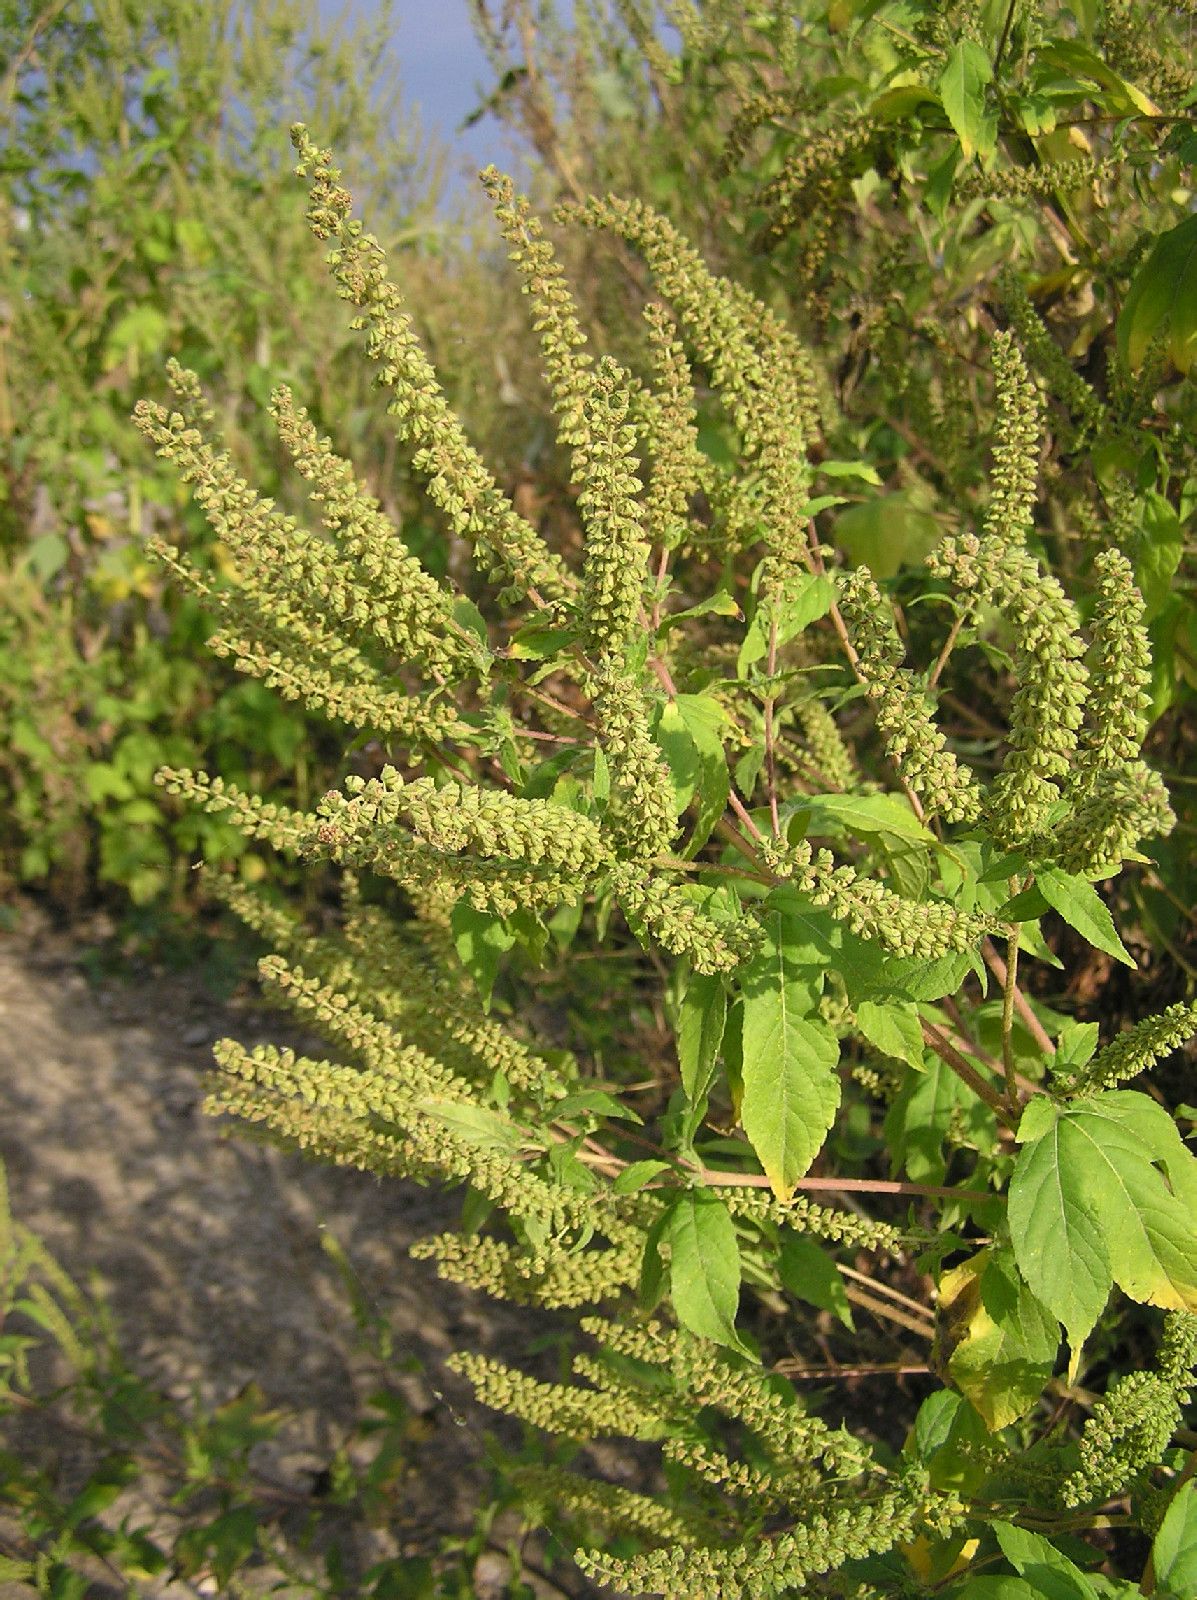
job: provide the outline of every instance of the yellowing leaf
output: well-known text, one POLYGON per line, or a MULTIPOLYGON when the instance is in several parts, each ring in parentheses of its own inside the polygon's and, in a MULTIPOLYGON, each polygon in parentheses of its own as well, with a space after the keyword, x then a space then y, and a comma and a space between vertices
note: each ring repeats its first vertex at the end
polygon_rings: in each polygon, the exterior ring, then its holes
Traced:
POLYGON ((1010 1250, 985 1250, 945 1275, 941 1282, 937 1326, 937 1352, 949 1375, 994 1432, 1032 1410, 1051 1376, 1060 1336, 1057 1319, 1045 1310, 1019 1275, 1010 1250))

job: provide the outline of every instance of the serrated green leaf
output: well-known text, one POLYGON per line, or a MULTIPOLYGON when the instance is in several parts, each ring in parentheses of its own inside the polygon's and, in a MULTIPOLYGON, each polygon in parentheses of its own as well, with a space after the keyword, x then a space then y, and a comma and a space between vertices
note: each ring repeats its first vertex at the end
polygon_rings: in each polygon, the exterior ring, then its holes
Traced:
POLYGON ((837 1070, 839 1043, 827 1025, 809 1016, 817 995, 800 964, 786 948, 783 919, 775 917, 765 923, 774 930, 763 951, 743 972, 741 983, 743 998, 743 1098, 739 1119, 779 1200, 789 1199, 796 1183, 809 1169, 832 1124, 839 1105, 841 1086, 837 1070))
POLYGON ((612 1184, 612 1191, 617 1194, 624 1195, 635 1192, 663 1172, 671 1170, 667 1162, 649 1159, 631 1163, 621 1171, 612 1184))
POLYGON ((515 1155, 520 1143, 520 1132, 511 1122, 497 1112, 471 1102, 428 1099, 415 1101, 415 1110, 440 1124, 467 1143, 492 1153, 515 1155))
POLYGON ((1179 371, 1188 372, 1197 356, 1197 215, 1190 215, 1175 227, 1162 234, 1134 277, 1116 325, 1119 351, 1134 370, 1139 368, 1149 345, 1158 333, 1168 333, 1168 353, 1179 371))
POLYGON ((1046 901, 1054 909, 1094 947, 1133 968, 1136 964, 1119 937, 1109 910, 1092 885, 1084 878, 1066 873, 1057 868, 1041 868, 1036 873, 1036 885, 1046 901))
POLYGON ((1153 1543, 1153 1561, 1157 1586, 1155 1592, 1160 1600, 1185 1600, 1197 1592, 1197 1484, 1190 1480, 1181 1486, 1171 1502, 1153 1543))
POLYGON ((693 1190, 680 1195, 670 1210, 662 1239, 670 1248, 670 1293, 676 1315, 686 1329, 721 1345, 747 1353, 734 1325, 739 1298, 741 1271, 739 1250, 734 1225, 724 1203, 708 1190, 693 1190))
POLYGON ((882 1053, 904 1062, 920 1072, 924 1066, 922 1027, 915 1002, 899 1000, 879 1002, 865 1000, 856 1007, 856 1025, 866 1040, 882 1053))
POLYGON ((937 86, 944 110, 959 140, 966 160, 978 154, 986 156, 993 151, 996 132, 996 118, 987 109, 985 89, 992 80, 992 69, 988 54, 973 40, 963 37, 952 47, 937 86))
MULTIPOLYGON (((1134 1300, 1170 1309, 1197 1310, 1197 1241, 1192 1224, 1193 1199, 1197 1192, 1197 1165, 1182 1144, 1170 1118, 1157 1106, 1162 1121, 1145 1109, 1154 1103, 1129 1091, 1114 1091, 1061 1109, 1039 1137, 1031 1137, 1018 1157, 1010 1185, 1008 1215, 1016 1261, 1033 1292, 1066 1327, 1073 1350, 1073 1365, 1115 1282, 1134 1300), (1157 1166, 1166 1166, 1167 1181, 1157 1166)), ((1036 1133, 1044 1117, 1025 1128, 1034 1100, 1023 1115, 1020 1139, 1036 1133)))
POLYGON ((1044 1600, 1098 1600, 1097 1592, 1085 1573, 1043 1536, 1006 1522, 997 1521, 992 1525, 1000 1547, 1007 1560, 1044 1600))

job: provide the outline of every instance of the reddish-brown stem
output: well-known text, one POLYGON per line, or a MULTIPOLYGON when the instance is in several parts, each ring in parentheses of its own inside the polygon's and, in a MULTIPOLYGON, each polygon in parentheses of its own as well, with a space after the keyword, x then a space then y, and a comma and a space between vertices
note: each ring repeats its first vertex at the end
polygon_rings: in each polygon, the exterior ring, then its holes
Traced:
MULTIPOLYGON (((895 1180, 813 1177, 807 1177, 797 1181, 796 1190, 808 1192, 874 1193, 918 1197, 959 1199, 972 1202, 986 1201, 994 1197, 983 1191, 925 1185, 895 1180)), ((702 1168, 696 1174, 709 1186, 771 1187, 771 1181, 762 1174, 741 1174, 702 1168)))
MULTIPOLYGON (((728 802, 729 806, 741 822, 753 840, 760 842, 763 836, 744 805, 733 789, 729 793, 728 802)), ((753 852, 753 858, 759 866, 759 861, 753 852)))
POLYGON ((994 1112, 1000 1121, 1008 1127, 1015 1127, 1015 1121, 997 1091, 933 1024, 923 1021, 922 1026, 924 1041, 994 1112))
POLYGON ((927 1365, 895 1363, 867 1363, 854 1366, 821 1365, 805 1366, 795 1359, 783 1359, 774 1364, 773 1370, 779 1374, 796 1379, 843 1379, 877 1375, 899 1376, 928 1374, 931 1370, 927 1365))

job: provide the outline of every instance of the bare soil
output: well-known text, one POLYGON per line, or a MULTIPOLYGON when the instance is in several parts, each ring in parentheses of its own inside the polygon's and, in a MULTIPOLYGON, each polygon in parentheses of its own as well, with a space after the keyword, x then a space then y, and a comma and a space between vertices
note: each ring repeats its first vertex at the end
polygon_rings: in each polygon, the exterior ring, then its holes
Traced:
POLYGON ((306 1489, 326 1467, 378 1374, 360 1350, 344 1288, 320 1241, 326 1230, 336 1237, 357 1271, 361 1293, 388 1321, 396 1345, 393 1378, 420 1420, 418 1454, 387 1538, 366 1556, 434 1553, 444 1536, 468 1534, 485 1495, 484 1433, 504 1433, 504 1421, 478 1407, 443 1362, 457 1348, 481 1349, 519 1362, 536 1336, 552 1331, 552 1319, 490 1303, 438 1280, 430 1265, 408 1259, 412 1242, 453 1225, 459 1202, 452 1197, 349 1170, 323 1167, 247 1141, 201 1111, 211 1043, 221 1036, 296 1043, 294 1025, 267 1012, 251 993, 221 1004, 196 979, 171 975, 90 982, 80 946, 53 931, 35 909, 24 909, 15 930, 0 936, 0 1148, 16 1217, 35 1231, 78 1282, 96 1277, 117 1322, 121 1345, 131 1366, 177 1400, 220 1404, 254 1381, 289 1417, 266 1465, 274 1477, 306 1489))

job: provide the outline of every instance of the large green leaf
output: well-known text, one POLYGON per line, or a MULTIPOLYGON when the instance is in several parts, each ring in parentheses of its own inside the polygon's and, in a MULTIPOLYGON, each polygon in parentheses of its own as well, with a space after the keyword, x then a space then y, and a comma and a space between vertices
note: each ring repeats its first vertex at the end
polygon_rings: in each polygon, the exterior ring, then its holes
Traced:
POLYGON ((1118 348, 1123 356, 1136 370, 1141 365, 1148 346, 1157 334, 1166 333, 1168 351, 1174 364, 1181 372, 1188 372, 1197 354, 1197 215, 1191 215, 1160 236, 1130 285, 1117 325, 1118 348))
POLYGON ((948 55, 938 86, 944 110, 959 140, 966 160, 980 153, 984 158, 994 151, 996 133, 996 117, 987 107, 985 90, 992 79, 992 69, 988 54, 973 39, 961 38, 948 55))
POLYGON ((1129 966, 1134 967, 1135 963, 1118 935, 1108 908, 1092 885, 1085 878, 1068 874, 1057 868, 1041 868, 1036 873, 1035 884, 1047 904, 1055 910, 1093 946, 1129 966))
POLYGON ((741 1263, 734 1225, 725 1205, 709 1190, 690 1190, 678 1197, 669 1213, 662 1239, 670 1248, 670 1293, 676 1315, 684 1327, 706 1339, 739 1350, 745 1349, 734 1327, 741 1279, 741 1263))
POLYGON ((743 1002, 743 1096, 740 1120, 779 1199, 787 1200, 819 1151, 838 1109, 841 1087, 837 1070, 840 1046, 834 1034, 819 1018, 810 1016, 819 995, 803 962, 801 948, 790 945, 786 919, 774 913, 765 923, 769 936, 761 952, 743 972, 741 983, 743 1002))
POLYGON ((992 1525, 1005 1559, 1033 1586, 1035 1594, 1045 1600, 1098 1600, 1097 1592, 1086 1574, 1042 1535, 1006 1522, 998 1521, 992 1525))
POLYGON ((1153 1561, 1157 1585, 1155 1593, 1161 1600, 1186 1600, 1197 1592, 1197 1484, 1190 1480, 1182 1486, 1173 1498, 1153 1543, 1153 1561))
POLYGON ((1166 1308, 1197 1311, 1197 1233, 1193 1226, 1193 1196, 1197 1188, 1196 1162, 1181 1145, 1172 1121, 1156 1107, 1170 1131, 1166 1135, 1146 1096, 1116 1090, 1063 1108, 1037 1097, 1025 1111, 1018 1134, 1023 1143, 1009 1190, 1009 1223, 1018 1267, 1038 1298, 1064 1324, 1073 1348, 1073 1365, 1115 1282, 1133 1299, 1166 1308))
POLYGON ((1010 1251, 987 1249, 945 1274, 940 1284, 936 1347, 949 1375, 993 1431, 1008 1425, 1034 1408, 1051 1376, 1059 1342, 1058 1320, 1044 1309, 1019 1274, 1010 1251))

